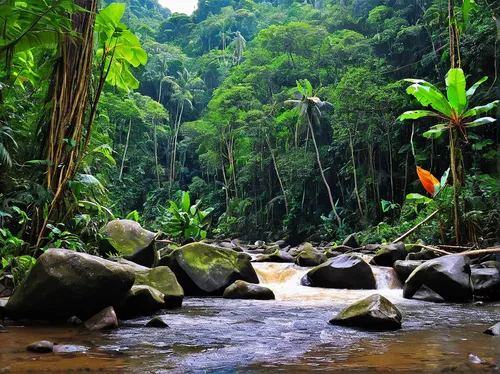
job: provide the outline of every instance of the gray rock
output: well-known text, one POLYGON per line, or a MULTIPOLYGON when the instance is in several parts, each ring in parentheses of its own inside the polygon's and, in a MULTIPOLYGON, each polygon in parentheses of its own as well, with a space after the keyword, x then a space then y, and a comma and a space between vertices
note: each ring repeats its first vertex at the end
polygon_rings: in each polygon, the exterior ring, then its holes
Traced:
POLYGON ((359 243, 358 238, 356 234, 351 234, 343 241, 342 245, 347 246, 353 248, 357 248, 359 247, 359 243))
POLYGON ((393 330, 400 329, 402 317, 401 312, 386 298, 378 294, 374 294, 345 308, 334 318, 329 321, 330 324, 345 326, 349 326, 377 330, 393 330))
POLYGON ((135 274, 135 279, 134 286, 151 286, 164 294, 165 308, 176 308, 181 306, 184 296, 184 292, 172 270, 166 266, 160 266, 150 269, 122 259, 119 263, 123 264, 125 266, 131 266, 135 274))
POLYGON ((223 298, 232 299, 249 299, 266 300, 275 299, 275 295, 269 288, 239 280, 236 280, 233 284, 226 288, 223 294, 223 298))
POLYGON ((84 322, 85 327, 91 331, 107 330, 117 328, 118 326, 118 322, 116 314, 114 308, 111 306, 104 309, 89 319, 84 322))
POLYGON ((256 273, 250 262, 251 256, 245 253, 239 253, 229 249, 219 248, 201 243, 191 243, 175 250, 173 253, 166 257, 166 263, 175 274, 178 281, 187 296, 221 296, 226 288, 236 280, 244 280, 251 283, 258 283, 259 281, 256 273))
POLYGON ((334 258, 312 269, 302 278, 301 283, 308 286, 344 289, 376 289, 376 281, 370 266, 359 257, 346 255, 345 254, 334 258))
POLYGON ((263 253, 266 254, 271 254, 275 253, 275 252, 280 250, 279 246, 275 245, 269 246, 265 245, 264 247, 263 245, 263 253))
POLYGON ((295 260, 295 263, 300 266, 306 267, 311 266, 317 266, 327 261, 327 257, 322 253, 314 249, 304 250, 299 253, 295 260))
POLYGON ((117 307, 117 315, 122 319, 130 319, 141 316, 147 316, 165 308, 164 298, 164 294, 152 287, 148 286, 133 286, 129 292, 125 301, 124 304, 117 307))
POLYGON ((254 246, 258 248, 264 246, 265 244, 265 242, 261 240, 257 240, 256 242, 255 240, 254 246))
POLYGON ((431 250, 424 249, 419 252, 414 253, 410 253, 406 256, 406 260, 430 260, 439 257, 435 252, 431 250))
POLYGON ((40 341, 34 342, 27 346, 27 350, 32 352, 39 353, 49 353, 53 352, 54 344, 49 341, 44 340, 40 341))
POLYGON ((364 251, 366 251, 366 253, 375 253, 383 246, 380 244, 366 244, 364 247, 364 251))
POLYGON ((419 266, 424 263, 424 261, 410 260, 397 260, 399 261, 395 261, 393 267, 398 277, 402 283, 404 283, 412 272, 419 266))
POLYGON ((162 318, 158 316, 155 316, 145 324, 145 327, 163 328, 167 328, 169 327, 168 324, 164 322, 162 318))
POLYGON ((135 278, 133 271, 111 261, 87 254, 63 249, 49 249, 40 256, 24 281, 10 298, 5 308, 6 315, 12 319, 65 320, 75 315, 81 319, 86 320, 108 306, 113 306, 122 302, 134 282, 135 278))
POLYGON ((473 292, 475 297, 485 299, 491 301, 495 301, 500 300, 500 273, 499 269, 495 267, 491 267, 487 268, 475 268, 471 269, 471 277, 474 291, 473 292))
POLYGON ((6 333, 8 332, 4 326, 2 325, 0 325, 0 333, 6 333))
POLYGON ((286 252, 276 249, 275 253, 270 254, 260 255, 251 261, 254 262, 268 262, 289 263, 293 263, 295 262, 295 258, 293 256, 286 252))
POLYGON ((498 323, 497 323, 486 330, 483 332, 486 334, 494 336, 500 336, 500 322, 498 323))
POLYGON ((448 255, 436 259, 430 260, 419 266, 412 272, 406 281, 403 288, 403 298, 412 298, 422 286, 426 286, 443 298, 446 302, 462 302, 472 300, 471 271, 469 261, 465 256, 457 255, 448 255))
POLYGON ((156 249, 155 241, 156 233, 143 229, 139 223, 131 220, 112 220, 101 229, 100 233, 102 237, 99 243, 99 250, 102 255, 106 255, 110 253, 116 254, 126 259, 141 265, 149 267, 155 266, 158 260, 158 253, 156 249))
POLYGON ((287 247, 287 245, 285 241, 283 240, 279 240, 275 242, 275 245, 279 246, 280 249, 282 249, 286 247, 287 247))
POLYGON ((394 263, 399 260, 404 260, 407 255, 404 242, 399 242, 393 244, 385 245, 378 249, 375 255, 369 263, 380 266, 393 267, 394 263))

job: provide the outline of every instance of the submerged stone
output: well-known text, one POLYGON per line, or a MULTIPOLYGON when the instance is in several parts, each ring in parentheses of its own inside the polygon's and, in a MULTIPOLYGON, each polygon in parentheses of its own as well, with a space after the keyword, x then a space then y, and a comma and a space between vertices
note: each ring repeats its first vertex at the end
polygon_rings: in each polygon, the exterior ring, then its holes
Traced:
POLYGON ((357 327, 375 330, 393 330, 400 329, 402 317, 401 312, 386 298, 378 294, 374 294, 345 308, 334 318, 329 321, 329 323, 335 325, 357 327))
POLYGON ((155 316, 145 324, 145 327, 164 328, 165 328, 169 327, 167 323, 164 322, 162 318, 158 316, 155 316))

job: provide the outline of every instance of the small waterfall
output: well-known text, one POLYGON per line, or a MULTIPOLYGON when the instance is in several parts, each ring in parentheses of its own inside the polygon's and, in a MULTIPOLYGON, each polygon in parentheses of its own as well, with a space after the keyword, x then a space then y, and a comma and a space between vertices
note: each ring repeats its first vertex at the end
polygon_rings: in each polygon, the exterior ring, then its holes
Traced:
MULTIPOLYGON (((268 287, 274 292, 277 300, 296 300, 320 302, 330 302, 335 300, 340 302, 351 301, 355 301, 363 297, 373 294, 375 290, 358 290, 336 289, 313 287, 307 287, 300 284, 301 279, 312 267, 302 267, 289 263, 263 263, 253 263, 253 266, 259 278, 261 285, 268 287)), ((374 274, 377 284, 377 289, 379 293, 388 293, 392 294, 394 290, 401 289, 401 284, 392 268, 372 266, 372 270, 374 274)))

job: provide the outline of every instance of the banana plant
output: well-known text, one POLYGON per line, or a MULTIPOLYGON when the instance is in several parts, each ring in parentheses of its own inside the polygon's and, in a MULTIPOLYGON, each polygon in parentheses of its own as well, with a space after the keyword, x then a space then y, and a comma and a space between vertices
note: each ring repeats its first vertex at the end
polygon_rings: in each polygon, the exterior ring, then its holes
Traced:
POLYGON ((199 200, 192 206, 189 192, 183 192, 180 207, 174 201, 170 201, 170 206, 165 224, 165 232, 172 237, 178 237, 182 236, 184 240, 191 239, 196 240, 205 239, 207 235, 206 229, 210 223, 211 215, 214 209, 215 208, 209 208, 205 210, 200 210, 201 200, 199 200))
POLYGON ((454 221, 456 241, 459 242, 459 225, 457 180, 456 165, 455 136, 462 136, 467 143, 467 130, 476 127, 496 121, 496 119, 491 117, 482 115, 494 109, 498 105, 499 99, 484 105, 470 107, 471 98, 480 85, 486 81, 487 77, 481 79, 466 90, 466 81, 464 71, 458 67, 448 70, 445 80, 447 89, 446 96, 430 83, 419 79, 404 79, 412 84, 406 89, 407 93, 415 97, 422 106, 431 108, 433 110, 417 110, 407 111, 399 116, 399 120, 417 119, 425 117, 435 117, 440 123, 431 127, 428 131, 424 132, 423 136, 429 138, 436 138, 442 135, 445 131, 449 131, 449 143, 451 167, 454 191, 454 221))

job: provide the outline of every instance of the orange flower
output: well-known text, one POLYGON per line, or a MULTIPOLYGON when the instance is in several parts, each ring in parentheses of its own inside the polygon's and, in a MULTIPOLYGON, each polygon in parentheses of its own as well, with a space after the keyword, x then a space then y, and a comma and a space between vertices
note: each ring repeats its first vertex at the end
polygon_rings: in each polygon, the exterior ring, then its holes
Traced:
POLYGON ((418 176, 424 188, 432 195, 434 195, 435 185, 439 185, 440 183, 429 171, 425 170, 418 166, 416 168, 418 176))

